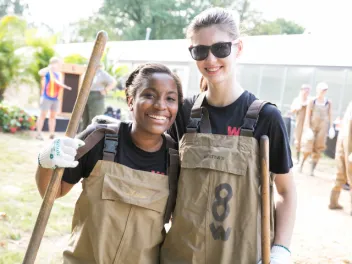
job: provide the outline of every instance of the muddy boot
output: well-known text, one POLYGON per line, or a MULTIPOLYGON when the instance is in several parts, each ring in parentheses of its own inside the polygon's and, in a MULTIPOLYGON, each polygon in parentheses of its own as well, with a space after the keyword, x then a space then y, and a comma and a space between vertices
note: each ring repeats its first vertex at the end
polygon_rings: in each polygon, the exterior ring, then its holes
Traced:
POLYGON ((317 165, 317 162, 312 162, 311 167, 311 169, 310 176, 314 176, 314 171, 317 165))
MULTIPOLYGON (((339 198, 340 194, 340 192, 338 191, 331 191, 330 201, 329 208, 329 209, 334 210, 340 210, 344 208, 339 204, 338 203, 339 198)), ((352 196, 351 198, 351 203, 352 201, 352 196)))

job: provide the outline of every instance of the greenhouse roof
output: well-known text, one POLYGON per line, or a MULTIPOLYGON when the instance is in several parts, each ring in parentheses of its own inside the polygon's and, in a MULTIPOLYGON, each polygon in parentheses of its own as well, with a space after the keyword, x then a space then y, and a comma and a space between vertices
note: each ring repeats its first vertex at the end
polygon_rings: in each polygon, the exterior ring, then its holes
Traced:
MULTIPOLYGON (((307 34, 300 35, 285 35, 255 36, 243 37, 243 52, 239 60, 240 63, 255 64, 305 65, 338 66, 347 67, 352 66, 352 52, 350 52, 352 45, 352 41, 346 37, 340 36, 329 38, 307 34)), ((110 60, 123 62, 144 61, 153 61, 183 63, 193 62, 188 50, 189 40, 182 39, 176 40, 165 40, 113 41, 108 43, 109 51, 108 55, 110 60)), ((73 43, 71 44, 59 44, 54 47, 61 57, 77 53, 89 58, 94 43, 73 43)))

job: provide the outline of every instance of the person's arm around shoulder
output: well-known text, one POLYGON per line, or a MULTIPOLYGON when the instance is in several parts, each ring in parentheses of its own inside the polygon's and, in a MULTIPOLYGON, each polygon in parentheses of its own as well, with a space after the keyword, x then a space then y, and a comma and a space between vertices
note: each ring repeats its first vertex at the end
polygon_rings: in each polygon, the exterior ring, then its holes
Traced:
MULTIPOLYGON (((85 144, 82 140, 75 138, 61 137, 63 138, 57 138, 52 141, 45 147, 41 151, 38 156, 38 166, 36 174, 36 179, 37 187, 41 196, 43 197, 45 193, 53 172, 55 168, 73 168, 78 165, 78 161, 75 161, 75 157, 77 153, 77 149, 85 144)), ((65 195, 70 191, 74 184, 70 184, 62 180, 56 197, 57 198, 61 197, 65 195)))

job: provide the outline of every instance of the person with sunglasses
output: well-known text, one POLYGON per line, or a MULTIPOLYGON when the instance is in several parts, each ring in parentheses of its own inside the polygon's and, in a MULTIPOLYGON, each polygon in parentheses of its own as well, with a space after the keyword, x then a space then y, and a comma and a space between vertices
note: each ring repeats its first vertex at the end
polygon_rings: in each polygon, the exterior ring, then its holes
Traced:
POLYGON ((237 61, 243 49, 236 23, 230 10, 219 8, 211 8, 197 15, 186 30, 192 44, 189 49, 190 53, 202 75, 201 88, 202 94, 186 99, 175 123, 169 131, 170 135, 179 141, 179 148, 181 169, 179 177, 177 198, 172 225, 161 248, 161 264, 199 264, 208 263, 231 264, 250 264, 261 263, 261 213, 259 140, 262 135, 267 135, 270 141, 271 203, 271 264, 283 264, 292 263, 290 245, 295 220, 296 204, 296 190, 291 171, 292 165, 291 152, 286 128, 279 110, 272 104, 259 100, 252 94, 242 88, 236 80, 237 61), (278 195, 274 205, 273 188, 275 183, 278 195))

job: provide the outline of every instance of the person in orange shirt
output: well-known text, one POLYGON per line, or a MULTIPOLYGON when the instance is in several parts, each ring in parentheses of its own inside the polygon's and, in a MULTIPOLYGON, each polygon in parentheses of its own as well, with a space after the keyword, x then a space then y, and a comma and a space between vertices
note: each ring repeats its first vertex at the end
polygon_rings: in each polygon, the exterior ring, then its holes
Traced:
POLYGON ((52 57, 49 62, 49 66, 40 70, 38 74, 44 78, 44 83, 41 94, 40 107, 41 112, 37 120, 37 134, 36 138, 40 140, 44 139, 42 135, 42 130, 47 113, 50 109, 49 124, 50 139, 53 139, 56 125, 56 116, 60 106, 58 98, 60 89, 63 88, 70 90, 72 90, 72 88, 62 83, 60 76, 59 70, 61 65, 61 60, 55 57, 52 57))

